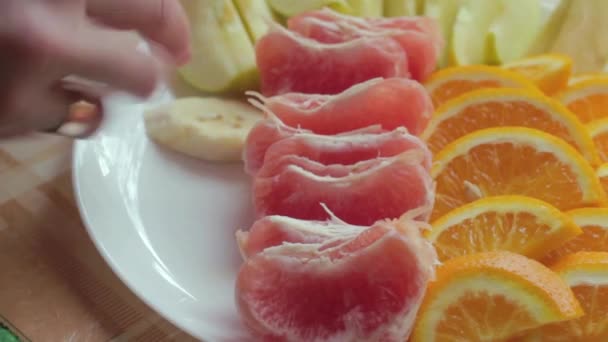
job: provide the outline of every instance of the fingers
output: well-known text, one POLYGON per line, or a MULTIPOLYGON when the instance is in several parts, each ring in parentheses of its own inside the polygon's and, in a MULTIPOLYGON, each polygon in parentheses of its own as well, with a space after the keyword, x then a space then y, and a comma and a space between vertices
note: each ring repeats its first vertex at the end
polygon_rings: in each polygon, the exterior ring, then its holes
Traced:
POLYGON ((12 94, 3 108, 6 112, 0 123, 0 137, 10 136, 24 133, 30 131, 44 131, 55 129, 60 126, 69 113, 69 109, 71 104, 77 101, 77 97, 72 93, 56 89, 43 93, 23 90, 12 94))
POLYGON ((56 45, 62 47, 55 52, 62 69, 67 70, 72 74, 92 80, 105 83, 113 87, 132 93, 137 96, 146 97, 150 95, 162 79, 169 71, 169 65, 162 54, 158 53, 147 55, 138 51, 126 39, 121 41, 120 36, 129 33, 104 29, 91 25, 91 27, 84 28, 68 39, 58 36, 53 39, 63 40, 56 45))
POLYGON ((87 14, 107 25, 120 29, 137 30, 147 38, 160 44, 170 53, 178 64, 182 64, 188 61, 190 56, 190 31, 187 18, 178 0, 89 0, 87 4, 87 14))

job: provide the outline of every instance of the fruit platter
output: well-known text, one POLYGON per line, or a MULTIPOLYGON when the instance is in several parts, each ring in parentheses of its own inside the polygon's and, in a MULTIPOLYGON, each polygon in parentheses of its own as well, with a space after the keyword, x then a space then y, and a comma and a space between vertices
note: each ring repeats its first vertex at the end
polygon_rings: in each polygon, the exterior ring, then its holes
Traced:
POLYGON ((75 146, 75 183, 80 209, 92 239, 117 275, 149 305, 197 339, 205 341, 406 341, 418 342, 503 341, 608 341, 608 74, 607 25, 608 0, 182 0, 192 26, 193 59, 146 102, 118 94, 107 99, 110 117, 96 136, 75 146))

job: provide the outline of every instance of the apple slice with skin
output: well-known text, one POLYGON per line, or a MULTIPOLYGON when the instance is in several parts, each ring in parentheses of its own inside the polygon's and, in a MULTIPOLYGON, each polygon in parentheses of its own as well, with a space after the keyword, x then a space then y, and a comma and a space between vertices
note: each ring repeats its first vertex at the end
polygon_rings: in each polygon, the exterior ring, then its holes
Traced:
POLYGON ((466 0, 458 10, 453 28, 452 41, 449 50, 449 56, 450 64, 460 65, 483 64, 487 62, 487 40, 489 29, 495 19, 499 14, 500 9, 497 5, 498 1, 478 0, 466 0))
POLYGON ((259 76, 256 66, 254 47, 234 5, 232 1, 218 0, 180 0, 187 14, 191 27, 192 58, 190 62, 177 70, 183 79, 196 88, 205 92, 217 93, 222 92, 240 92, 248 89, 257 88, 259 76))
POLYGON ((252 41, 255 42, 268 32, 269 28, 269 23, 277 21, 272 11, 265 0, 233 0, 234 3, 240 14, 240 16, 247 29, 252 41))
POLYGON ((535 55, 544 53, 550 50, 553 44, 561 31, 562 25, 567 15, 573 0, 541 0, 542 23, 542 27, 539 34, 531 45, 527 55, 535 55))
POLYGON ((422 14, 424 5, 424 0, 384 0, 384 16, 387 17, 412 16, 422 14))
POLYGON ((574 62, 573 67, 573 73, 587 73, 601 71, 608 59, 608 23, 606 19, 606 13, 608 13, 608 1, 604 0, 576 0, 571 3, 559 34, 550 51, 552 52, 561 53, 571 56, 574 62))
POLYGON ((499 14, 495 18, 489 29, 488 42, 488 53, 487 62, 491 64, 501 64, 521 58, 525 55, 540 32, 542 26, 541 9, 541 5, 540 0, 493 0, 493 4, 499 10, 499 14))
POLYGON ((435 19, 439 25, 446 44, 440 57, 439 64, 440 67, 444 67, 448 65, 448 52, 450 49, 453 26, 459 9, 464 2, 464 0, 426 0, 424 7, 424 14, 429 17, 435 19))
POLYGON ((348 0, 349 5, 352 9, 352 14, 357 16, 364 17, 383 17, 383 1, 379 0, 348 0))
POLYGON ((307 11, 320 9, 324 7, 328 7, 339 12, 349 14, 353 11, 347 0, 267 0, 271 8, 279 14, 285 17, 290 17, 307 11))

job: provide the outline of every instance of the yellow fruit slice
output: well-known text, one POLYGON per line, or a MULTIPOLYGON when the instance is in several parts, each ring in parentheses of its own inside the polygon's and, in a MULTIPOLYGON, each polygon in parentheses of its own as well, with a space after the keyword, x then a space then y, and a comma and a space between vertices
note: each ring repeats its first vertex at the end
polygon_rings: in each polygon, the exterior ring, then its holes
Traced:
POLYGON ((439 67, 446 67, 449 62, 449 51, 453 48, 451 47, 452 37, 452 32, 457 13, 459 9, 465 1, 463 0, 453 0, 449 1, 439 0, 426 0, 424 3, 424 15, 434 19, 439 26, 445 41, 445 45, 439 59, 439 67))
POLYGON ((415 16, 419 14, 422 14, 425 3, 424 0, 384 0, 384 17, 415 16))
POLYGON ((608 163, 605 163, 599 167, 597 171, 597 175, 603 188, 606 193, 608 193, 608 163))
POLYGON ((592 121, 608 117, 608 77, 598 77, 596 78, 589 78, 576 83, 568 88, 558 95, 558 99, 577 116, 584 123, 588 123, 592 121))
POLYGON ((533 83, 517 73, 493 66, 476 65, 472 66, 452 67, 443 69, 435 73, 425 82, 425 86, 431 97, 435 108, 449 100, 474 90, 485 88, 525 88, 540 93, 533 83))
POLYGON ((572 65, 572 59, 566 55, 556 54, 543 54, 514 61, 503 65, 503 68, 519 73, 534 82, 538 88, 548 95, 553 95, 567 86, 571 75, 572 65))
POLYGON ((245 90, 258 88, 259 79, 254 48, 246 28, 241 20, 237 9, 232 1, 181 0, 180 2, 186 11, 191 28, 192 57, 190 62, 178 69, 179 73, 185 81, 199 90, 216 93, 227 92, 238 93, 245 90))
POLYGON ((487 62, 498 64, 506 63, 521 58, 526 55, 530 48, 532 43, 541 31, 542 25, 541 0, 495 0, 491 2, 493 6, 499 9, 499 13, 494 20, 489 28, 487 40, 488 44, 488 53, 487 62))
POLYGON ((564 20, 568 14, 568 10, 571 4, 572 0, 548 0, 541 1, 542 11, 542 17, 541 30, 530 47, 527 55, 534 55, 546 52, 551 50, 551 47, 558 36, 564 20))
POLYGON ((565 257, 559 261, 552 268, 570 287, 585 313, 582 317, 567 321, 549 324, 527 333, 517 341, 542 342, 562 341, 575 342, 599 342, 608 341, 608 252, 579 252, 565 257))
POLYGON ((352 14, 356 16, 364 17, 368 18, 377 17, 383 17, 383 2, 376 0, 348 0, 348 3, 353 10, 352 14))
POLYGON ((551 252, 541 261, 549 266, 560 258, 570 254, 582 251, 608 252, 608 208, 582 208, 571 211, 567 213, 571 218, 575 224, 581 228, 583 233, 551 252))
POLYGON ((349 5, 347 0, 301 0, 297 1, 289 0, 267 0, 270 7, 279 14, 285 17, 289 17, 297 15, 304 12, 320 9, 324 7, 328 7, 336 11, 349 14, 353 12, 353 8, 349 5))
POLYGON ((277 19, 269 6, 265 0, 233 0, 242 20, 246 27, 252 41, 256 42, 268 32, 270 28, 270 23, 278 21, 277 19))
POLYGON ((536 259, 544 256, 552 250, 582 233, 581 229, 575 225, 569 217, 549 204, 533 198, 521 196, 499 196, 484 198, 455 209, 432 223, 432 229, 426 232, 426 236, 434 245, 441 261, 464 255, 490 251, 503 250, 514 252, 536 259))
POLYGON ((604 72, 595 72, 593 73, 584 73, 573 75, 571 77, 568 82, 568 87, 573 86, 579 83, 579 82, 586 81, 591 79, 604 78, 608 78, 608 74, 604 72))
POLYGON ((588 126, 588 129, 597 151, 600 157, 603 162, 608 162, 608 118, 606 118, 591 122, 588 126))
POLYGON ((490 27, 501 11, 500 5, 503 1, 471 0, 467 0, 461 5, 456 14, 452 30, 452 43, 449 47, 449 55, 451 64, 458 65, 469 65, 484 64, 489 62, 487 57, 488 53, 487 39, 490 27))
POLYGON ((477 90, 446 102, 436 110, 429 124, 421 136, 427 143, 433 153, 437 153, 451 142, 465 135, 484 128, 507 126, 520 126, 538 129, 561 138, 570 144, 583 154, 588 161, 595 165, 599 165, 599 157, 586 127, 571 113, 557 101, 524 89, 487 89, 477 90))
POLYGON ((458 207, 484 197, 503 195, 523 195, 533 197, 549 203, 561 210, 566 210, 588 206, 600 206, 606 204, 606 196, 592 167, 575 149, 559 138, 538 130, 520 127, 501 127, 480 130, 462 137, 451 143, 438 153, 431 172, 436 182, 436 200, 432 217, 435 219, 458 207))
POLYGON ((567 284, 556 274, 538 262, 515 253, 500 251, 474 254, 452 259, 438 267, 436 280, 430 283, 426 295, 420 308, 410 341, 415 342, 464 341, 502 341, 524 330, 538 327, 544 324, 563 321, 580 317, 583 313, 579 304, 567 284))
POLYGON ((608 13, 608 2, 604 0, 571 0, 566 16, 563 21, 558 35, 550 48, 550 51, 562 53, 571 56, 574 61, 574 71, 578 73, 598 71, 602 69, 606 62, 608 47, 608 43, 606 37, 608 34, 608 27, 605 14, 608 13))

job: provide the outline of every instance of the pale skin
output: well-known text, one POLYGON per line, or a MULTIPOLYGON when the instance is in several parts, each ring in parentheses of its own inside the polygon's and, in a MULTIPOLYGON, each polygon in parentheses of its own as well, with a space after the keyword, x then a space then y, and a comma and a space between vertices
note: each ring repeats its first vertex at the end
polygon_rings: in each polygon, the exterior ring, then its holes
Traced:
POLYGON ((190 33, 186 17, 178 0, 0 0, 0 138, 24 133, 51 129, 64 119, 72 103, 84 99, 93 101, 108 89, 125 91, 139 97, 147 97, 152 93, 158 83, 171 69, 188 61, 190 57, 189 37, 190 33), (146 54, 136 51, 133 33, 126 31, 136 31, 152 44, 152 54, 146 54), (67 77, 75 76, 103 84, 104 88, 65 82, 67 77))

